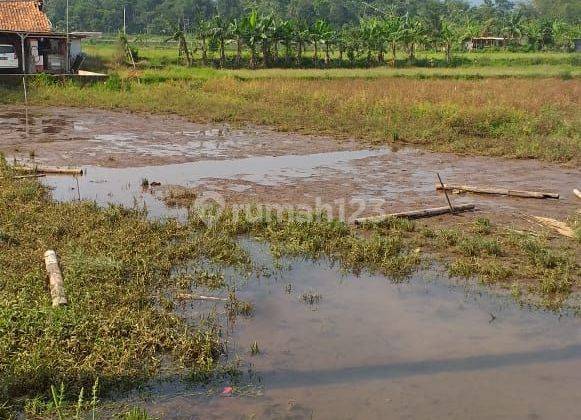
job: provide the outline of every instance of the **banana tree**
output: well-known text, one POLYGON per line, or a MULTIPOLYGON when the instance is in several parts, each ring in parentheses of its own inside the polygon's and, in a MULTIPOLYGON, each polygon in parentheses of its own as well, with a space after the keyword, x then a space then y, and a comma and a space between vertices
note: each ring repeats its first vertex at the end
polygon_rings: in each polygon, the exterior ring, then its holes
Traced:
POLYGON ((378 61, 383 61, 384 41, 384 36, 382 24, 379 20, 375 18, 365 20, 362 20, 360 24, 360 34, 362 42, 367 52, 367 66, 371 65, 373 53, 378 52, 378 61))
POLYGON ((262 52, 263 58, 263 63, 265 67, 269 67, 271 63, 271 45, 274 40, 275 26, 275 21, 273 15, 262 15, 258 20, 258 29, 262 52))
POLYGON ((403 34, 403 19, 398 16, 392 15, 385 19, 383 23, 383 30, 385 39, 389 45, 391 50, 392 60, 392 66, 396 68, 397 62, 397 47, 402 38, 403 34))
POLYGON ((226 40, 229 34, 229 25, 227 21, 218 15, 213 18, 210 22, 210 33, 213 39, 217 42, 219 46, 220 60, 220 67, 224 67, 226 62, 225 48, 226 40))
POLYGON ((313 43, 314 47, 314 61, 315 65, 318 65, 318 46, 321 44, 325 44, 326 56, 325 60, 327 64, 330 60, 330 43, 334 32, 329 23, 323 20, 318 20, 311 26, 310 31, 310 38, 313 43))
POLYGON ((242 21, 239 19, 235 19, 230 22, 230 24, 228 29, 229 37, 236 42, 236 54, 235 63, 237 67, 241 67, 244 33, 244 27, 242 21))
POLYGON ((185 33, 181 30, 177 30, 172 37, 168 38, 165 42, 174 41, 178 42, 178 58, 181 62, 182 57, 185 57, 186 63, 189 68, 192 64, 192 60, 185 35, 185 33))
POLYGON ((290 66, 292 61, 292 43, 296 36, 297 26, 295 21, 291 20, 287 20, 280 22, 277 26, 277 41, 280 40, 285 48, 285 62, 287 66, 290 66))
POLYGON ((305 25, 299 22, 296 26, 294 34, 294 40, 297 45, 297 65, 302 67, 303 61, 303 54, 305 50, 306 46, 311 40, 309 28, 305 25))
POLYGON ((200 21, 197 28, 196 32, 196 36, 201 43, 202 59, 203 64, 207 63, 208 46, 208 42, 210 38, 211 38, 213 34, 212 29, 213 25, 208 21, 200 21))
POLYGON ((261 40, 261 31, 259 25, 259 21, 260 19, 258 14, 256 11, 252 11, 250 14, 242 18, 241 23, 242 35, 244 42, 250 50, 251 55, 249 64, 251 68, 256 68, 258 55, 257 52, 258 47, 261 40))
POLYGON ((447 64, 450 64, 452 61, 452 49, 455 44, 460 43, 464 40, 465 36, 465 30, 460 26, 453 22, 446 20, 441 20, 441 27, 438 35, 438 39, 444 48, 446 59, 447 64))
POLYGON ((403 43, 406 47, 408 51, 410 64, 411 63, 415 62, 415 52, 417 45, 425 41, 426 35, 426 28, 422 21, 415 18, 410 18, 409 16, 404 19, 402 31, 402 35, 401 39, 403 43))

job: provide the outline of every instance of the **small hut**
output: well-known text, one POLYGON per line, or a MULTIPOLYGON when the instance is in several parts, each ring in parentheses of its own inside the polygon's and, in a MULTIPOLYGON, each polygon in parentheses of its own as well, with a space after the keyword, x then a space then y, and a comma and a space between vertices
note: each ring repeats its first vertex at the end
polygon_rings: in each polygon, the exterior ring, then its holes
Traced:
POLYGON ((39 73, 62 74, 76 73, 82 61, 81 42, 83 35, 54 32, 50 21, 44 11, 44 0, 0 0, 0 49, 3 53, 3 58, 0 62, 0 73, 32 74, 39 73))
POLYGON ((488 48, 498 48, 505 47, 507 43, 507 38, 499 37, 476 37, 470 39, 466 44, 467 50, 471 51, 476 50, 480 50, 488 48))

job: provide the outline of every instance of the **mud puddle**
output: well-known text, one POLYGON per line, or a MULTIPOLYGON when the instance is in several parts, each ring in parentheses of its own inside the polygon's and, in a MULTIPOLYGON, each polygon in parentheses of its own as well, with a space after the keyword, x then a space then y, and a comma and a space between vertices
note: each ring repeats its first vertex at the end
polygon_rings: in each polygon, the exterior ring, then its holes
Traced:
MULTIPOLYGON (((255 304, 255 316, 249 319, 239 318, 228 331, 227 341, 230 360, 240 359, 244 376, 233 382, 226 381, 207 395, 202 391, 194 392, 183 384, 168 384, 123 402, 145 406, 150 413, 165 419, 252 418, 335 419, 406 418, 505 418, 509 419, 542 418, 578 419, 577 391, 581 385, 581 331, 577 318, 522 309, 507 299, 493 298, 477 287, 467 288, 450 285, 434 271, 419 271, 409 283, 395 284, 385 278, 371 275, 349 276, 322 260, 317 263, 296 259, 284 261, 286 269, 271 278, 230 279, 237 284, 239 297, 255 304), (321 297, 310 304, 302 299, 305 293, 321 297), (233 386, 233 396, 221 396, 222 387, 233 386), (261 354, 252 356, 249 349, 256 342, 261 354)), ((212 305, 195 303, 179 307, 181 313, 194 319, 209 310, 212 305)), ((247 241, 256 259, 266 261, 268 249, 247 241)))
POLYGON ((126 205, 146 204, 153 217, 183 215, 186 211, 167 208, 161 201, 166 189, 175 186, 188 187, 199 197, 206 193, 219 194, 218 201, 231 204, 256 203, 291 206, 298 209, 323 209, 335 217, 350 218, 446 204, 444 197, 435 191, 436 173, 440 173, 446 183, 503 186, 511 189, 548 191, 562 194, 559 201, 533 200, 488 196, 460 195, 452 197, 456 204, 475 203, 481 211, 503 221, 515 221, 525 214, 565 219, 580 207, 572 192, 581 178, 581 170, 532 161, 457 156, 410 149, 369 148, 359 142, 275 132, 264 128, 248 127, 234 129, 228 125, 194 124, 176 117, 138 115, 109 111, 60 108, 31 108, 26 119, 22 108, 5 107, 0 109, 0 150, 8 157, 48 164, 81 166, 87 170, 87 176, 79 178, 80 195, 74 178, 46 177, 46 183, 54 188, 55 198, 63 200, 83 198, 126 205), (163 184, 161 188, 141 190, 142 179, 163 184))

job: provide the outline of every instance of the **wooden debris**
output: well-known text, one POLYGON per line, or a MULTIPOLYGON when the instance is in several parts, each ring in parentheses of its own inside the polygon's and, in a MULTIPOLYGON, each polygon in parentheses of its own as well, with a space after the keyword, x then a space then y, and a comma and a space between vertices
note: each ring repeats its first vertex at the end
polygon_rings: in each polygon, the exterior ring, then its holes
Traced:
POLYGON ((572 228, 567 225, 566 223, 550 218, 541 217, 537 216, 533 216, 533 219, 540 224, 547 227, 551 228, 557 232, 561 235, 570 238, 574 238, 575 236, 572 228))
MULTIPOLYGON (((402 218, 415 219, 431 217, 447 214, 450 214, 452 211, 450 207, 438 207, 440 208, 435 208, 411 211, 405 212, 395 213, 372 217, 355 219, 355 225, 361 225, 367 223, 377 224, 385 221, 391 218, 402 218)), ((453 206, 453 211, 457 213, 475 210, 475 205, 471 204, 461 205, 453 206)))
POLYGON ((576 196, 581 199, 581 191, 577 189, 574 189, 573 191, 576 196))
POLYGON ((181 300, 197 300, 201 301, 220 302, 227 302, 230 300, 226 298, 213 297, 200 295, 188 294, 179 294, 178 293, 177 298, 181 300))
POLYGON ((58 263, 58 259, 55 251, 51 250, 47 250, 44 255, 46 269, 49 275, 49 284, 52 301, 52 306, 56 307, 67 304, 67 300, 65 294, 63 277, 58 263))
POLYGON ((439 173, 437 173, 437 177, 442 188, 445 194, 446 199, 452 214, 456 213, 455 212, 450 199, 448 195, 447 191, 439 173))
POLYGON ((555 193, 528 191, 510 190, 510 189, 491 187, 483 187, 464 185, 456 185, 446 184, 444 185, 437 185, 435 189, 445 191, 449 190, 454 191, 468 192, 480 194, 505 195, 505 196, 526 198, 545 199, 549 198, 554 199, 558 199, 560 198, 559 194, 555 193))
POLYGON ((36 165, 32 166, 22 165, 17 166, 13 166, 15 170, 21 172, 30 172, 35 173, 54 174, 77 175, 83 175, 83 170, 80 168, 68 167, 46 166, 36 165))

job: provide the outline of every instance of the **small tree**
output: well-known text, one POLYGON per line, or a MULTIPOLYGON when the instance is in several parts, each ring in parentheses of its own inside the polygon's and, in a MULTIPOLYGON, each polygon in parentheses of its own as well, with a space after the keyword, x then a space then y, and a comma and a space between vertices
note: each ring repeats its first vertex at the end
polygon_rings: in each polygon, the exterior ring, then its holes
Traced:
POLYGON ((212 37, 217 43, 219 48, 220 62, 220 67, 224 67, 226 62, 226 58, 225 49, 226 40, 229 34, 229 23, 219 15, 213 18, 210 22, 210 26, 209 31, 212 37))
POLYGON ((230 24, 228 29, 229 37, 235 40, 236 44, 236 54, 235 63, 237 67, 241 67, 244 32, 244 27, 240 19, 234 19, 230 24))
POLYGON ((383 30, 386 41, 388 42, 391 50, 392 58, 392 66, 395 67, 397 63, 397 48, 398 44, 401 40, 403 35, 403 20, 399 16, 392 15, 385 20, 383 24, 383 30))
POLYGON ((181 30, 177 30, 172 37, 168 38, 165 42, 174 41, 178 42, 178 60, 181 61, 184 57, 187 65, 189 68, 192 64, 192 60, 185 35, 185 33, 181 30))
POLYGON ((461 43, 465 39, 466 35, 465 28, 453 22, 445 20, 442 20, 438 38, 444 49, 446 58, 446 63, 449 65, 452 61, 452 50, 454 45, 461 43))

